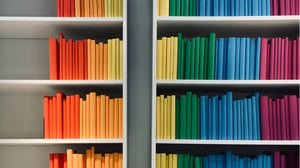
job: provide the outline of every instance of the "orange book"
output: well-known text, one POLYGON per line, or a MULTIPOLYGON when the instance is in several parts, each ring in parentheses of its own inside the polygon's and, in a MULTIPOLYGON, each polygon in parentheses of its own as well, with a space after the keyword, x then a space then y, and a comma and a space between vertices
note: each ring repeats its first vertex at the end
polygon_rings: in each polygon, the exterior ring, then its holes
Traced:
POLYGON ((81 13, 80 8, 80 0, 75 0, 75 17, 80 17, 80 11, 81 13))
POLYGON ((56 104, 57 110, 56 108, 57 116, 57 138, 61 139, 62 137, 63 139, 63 117, 62 119, 63 115, 63 96, 62 92, 57 92, 56 94, 57 106, 56 104))
POLYGON ((80 138, 80 96, 81 95, 77 94, 75 96, 75 138, 80 138))
POLYGON ((71 110, 70 106, 71 102, 71 96, 67 96, 66 101, 66 114, 67 118, 66 116, 67 126, 67 138, 71 138, 71 110))
POLYGON ((73 168, 79 168, 78 161, 78 154, 73 154, 73 164, 72 162, 73 168))
POLYGON ((91 168, 95 168, 95 148, 93 147, 91 147, 91 168))
POLYGON ((101 17, 101 0, 97 0, 97 17, 101 17))
POLYGON ((85 3, 85 0, 80 0, 80 17, 85 17, 85 5, 84 7, 85 3))
POLYGON ((106 80, 108 79, 108 44, 104 44, 104 51, 103 66, 103 79, 106 80))
POLYGON ((96 46, 95 40, 90 40, 90 68, 91 78, 89 79, 94 80, 96 79, 96 52, 95 54, 96 48, 95 50, 96 46))
POLYGON ((96 99, 96 114, 97 118, 96 123, 96 138, 98 138, 98 140, 101 136, 101 115, 100 110, 101 112, 101 105, 100 107, 101 103, 101 99, 100 96, 97 96, 96 99))
POLYGON ((109 134, 109 138, 113 138, 114 132, 114 118, 115 120, 114 112, 115 108, 114 110, 114 101, 115 100, 111 99, 109 101, 109 128, 108 130, 109 134))
POLYGON ((53 138, 57 138, 57 121, 58 123, 57 118, 57 107, 56 109, 57 105, 57 101, 56 96, 53 96, 52 106, 53 114, 52 112, 53 117, 52 115, 53 119, 53 138))
POLYGON ((102 158, 101 154, 95 154, 95 168, 101 168, 101 158, 102 158))
POLYGON ((92 150, 88 149, 86 151, 86 168, 91 168, 91 162, 92 158, 91 151, 92 150))
POLYGON ((91 130, 90 125, 90 117, 91 119, 90 114, 90 96, 88 93, 86 96, 86 124, 87 122, 86 127, 87 133, 86 131, 87 138, 91 138, 91 133, 90 135, 91 130))
POLYGON ((79 75, 78 73, 78 78, 79 80, 83 80, 84 78, 84 45, 83 41, 79 41, 78 44, 78 55, 79 59, 78 64, 79 64, 78 71, 79 75))
POLYGON ((105 168, 111 168, 110 163, 110 154, 106 153, 105 154, 105 168))
POLYGON ((101 168, 105 168, 105 156, 101 156, 101 168))
POLYGON ((87 160, 86 154, 83 154, 83 167, 86 168, 86 158, 87 160))
POLYGON ((99 65, 100 61, 100 55, 99 48, 99 44, 95 44, 97 45, 95 46, 96 52, 95 51, 96 55, 96 60, 95 61, 96 65, 95 63, 96 67, 95 70, 96 76, 95 74, 95 79, 98 80, 100 79, 100 73, 99 75, 100 71, 100 63, 99 65))
POLYGON ((109 160, 110 168, 114 168, 114 160, 113 156, 115 156, 113 154, 109 154, 109 160))
POLYGON ((53 119, 54 121, 53 116, 53 100, 52 96, 50 97, 49 98, 49 120, 50 118, 49 123, 49 138, 53 138, 54 134, 53 136, 54 133, 53 132, 53 126, 54 122, 53 119))
POLYGON ((122 168, 123 166, 123 156, 120 152, 119 154, 119 158, 118 163, 119 161, 119 167, 117 168, 122 168))
POLYGON ((77 53, 76 49, 77 45, 77 41, 74 41, 73 44, 72 48, 73 50, 73 78, 71 79, 76 80, 77 80, 77 53))
POLYGON ((123 138, 123 98, 119 98, 119 130, 118 128, 119 134, 119 138, 123 138))
POLYGON ((87 48, 87 40, 84 40, 84 71, 86 81, 88 78, 88 60, 87 51, 88 53, 87 48))
POLYGON ((50 122, 49 124, 50 120, 49 105, 49 98, 48 96, 44 96, 44 138, 48 138, 46 139, 50 138, 50 122))
POLYGON ((108 66, 107 64, 108 70, 108 80, 112 80, 112 66, 113 68, 112 63, 112 39, 108 39, 108 66))
POLYGON ((100 126, 99 128, 101 129, 100 134, 100 138, 102 139, 106 138, 106 96, 104 95, 100 95, 100 120, 101 118, 100 126))
MULTIPOLYGON (((69 67, 68 72, 68 79, 72 79, 70 80, 74 79, 73 74, 74 71, 73 66, 73 43, 72 39, 69 39, 69 47, 68 45, 69 49, 69 56, 68 54, 69 59, 68 62, 69 60, 68 64, 69 66, 68 69, 69 67)), ((75 0, 71 0, 73 1, 75 0)))
POLYGON ((65 106, 67 106, 66 102, 66 98, 63 98, 63 138, 67 138, 67 107, 65 106))
POLYGON ((89 120, 90 126, 90 138, 96 138, 96 116, 97 118, 96 113, 96 93, 94 92, 90 92, 90 122, 89 120))
POLYGON ((62 0, 58 0, 56 1, 57 5, 57 17, 60 17, 61 15, 60 10, 61 6, 60 8, 60 1, 62 0))
POLYGON ((80 134, 79 138, 83 138, 83 100, 84 99, 80 98, 80 107, 79 114, 80 112, 79 119, 79 136, 80 134))
POLYGON ((113 153, 113 166, 114 168, 118 168, 118 166, 119 162, 118 164, 119 157, 118 153, 113 153))
POLYGON ((65 79, 65 74, 66 66, 65 68, 66 56, 65 58, 66 53, 66 49, 65 45, 66 41, 63 37, 60 42, 61 44, 61 53, 60 58, 61 56, 60 60, 61 58, 60 65, 60 73, 61 75, 59 79, 65 79))
POLYGON ((83 101, 83 117, 82 122, 83 120, 83 127, 82 125, 83 129, 83 138, 87 138, 87 121, 86 117, 87 119, 86 105, 86 101, 83 101))
POLYGON ((114 100, 113 98, 114 104, 114 125, 113 138, 118 138, 119 136, 119 100, 120 99, 116 98, 114 100))
POLYGON ((77 168, 84 168, 83 161, 83 154, 78 154, 78 163, 79 167, 77 168))
POLYGON ((64 63, 65 68, 64 66, 65 70, 64 79, 69 79, 69 61, 70 63, 69 58, 70 51, 69 48, 69 44, 70 42, 66 40, 65 45, 65 63, 64 61, 65 65, 64 63))
POLYGON ((67 149, 67 168, 73 168, 73 150, 71 149, 67 149))
POLYGON ((102 80, 103 80, 103 67, 104 59, 103 61, 104 55, 104 46, 102 42, 100 42, 99 45, 99 79, 102 80))
POLYGON ((63 8, 64 15, 62 16, 66 17, 70 17, 71 15, 71 0, 62 0, 64 3, 64 10, 63 8))
POLYGON ((59 46, 58 61, 58 79, 62 79, 63 73, 62 75, 63 71, 63 63, 62 65, 63 61, 63 38, 64 38, 62 33, 60 33, 59 36, 59 46))
POLYGON ((50 168, 54 168, 54 154, 52 153, 50 153, 50 168))
POLYGON ((58 68, 57 64, 58 60, 56 59, 58 59, 57 54, 58 51, 57 46, 58 44, 56 38, 49 38, 49 55, 50 71, 50 79, 53 80, 57 80, 58 78, 58 74, 57 70, 58 68))
POLYGON ((90 7, 89 0, 85 0, 84 9, 85 13, 85 17, 90 17, 90 7))
POLYGON ((88 76, 88 80, 91 80, 91 40, 89 39, 87 39, 87 64, 88 76))
POLYGON ((101 0, 101 17, 105 17, 105 7, 104 0, 101 0))
POLYGON ((94 17, 98 17, 98 11, 97 7, 98 9, 97 1, 99 0, 93 0, 93 9, 94 7, 93 12, 94 12, 93 15, 94 17))
POLYGON ((71 138, 75 138, 75 128, 76 130, 75 125, 75 115, 76 117, 75 110, 75 96, 73 95, 69 97, 71 97, 70 109, 70 113, 71 125, 70 123, 71 127, 71 138))
POLYGON ((94 17, 94 13, 93 0, 89 0, 90 6, 90 10, 89 8, 90 12, 90 17, 94 17))
POLYGON ((108 138, 109 138, 109 108, 110 110, 109 101, 109 96, 105 96, 105 105, 106 103, 105 110, 105 119, 106 117, 105 122, 105 137, 108 138))
POLYGON ((71 12, 71 17, 75 17, 75 0, 71 0, 71 8, 70 6, 71 10, 70 9, 71 12))

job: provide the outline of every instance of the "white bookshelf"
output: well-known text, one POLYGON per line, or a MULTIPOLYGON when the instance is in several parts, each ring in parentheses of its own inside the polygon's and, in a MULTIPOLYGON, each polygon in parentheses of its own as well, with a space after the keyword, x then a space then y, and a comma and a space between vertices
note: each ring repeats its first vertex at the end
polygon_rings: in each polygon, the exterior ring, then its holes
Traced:
MULTIPOLYGON (((0 106, 2 107, 0 111, 0 156, 10 151, 19 151, 20 155, 27 150, 29 151, 27 159, 32 159, 32 157, 36 157, 36 153, 40 154, 39 162, 30 164, 30 167, 36 168, 49 166, 49 152, 63 152, 67 147, 71 147, 76 150, 78 144, 80 149, 88 148, 93 145, 104 147, 106 151, 111 151, 110 147, 123 153, 123 167, 127 168, 127 59, 127 1, 123 0, 123 17, 95 18, 97 17, 64 17, 44 16, 44 12, 40 17, 38 12, 32 16, 31 11, 23 11, 23 13, 31 13, 29 16, 24 15, 16 16, 0 16, 0 45, 4 46, 0 52, 0 61, 5 62, 0 66, 4 66, 0 73, 0 93, 1 97, 0 106), (61 91, 65 93, 76 93, 83 94, 93 91, 123 98, 123 138, 119 139, 43 139, 43 95, 54 95, 57 91, 61 91), (119 38, 123 40, 123 80, 49 80, 49 62, 48 37, 54 37, 58 38, 59 33, 63 33, 66 38, 79 39, 83 39, 90 38, 98 41, 110 38, 119 38), (37 151, 36 148, 39 148, 38 152, 30 152, 31 151, 37 151), (38 44, 36 49, 34 44, 38 44), (13 44, 18 46, 9 46, 13 44)), ((20 9, 27 9, 34 8, 42 4, 46 7, 47 3, 51 3, 51 7, 56 7, 56 1, 51 2, 43 1, 36 5, 32 4, 34 1, 28 0, 23 2, 25 7, 20 9)), ((0 167, 13 167, 17 164, 3 158, 4 160, 0 159, 0 167)), ((0 0, 1 4, 11 7, 18 4, 14 1, 0 0)))
POLYGON ((156 96, 160 94, 184 94, 187 90, 191 90, 201 94, 206 94, 211 93, 214 95, 227 92, 225 91, 242 92, 241 95, 251 93, 255 91, 265 92, 269 95, 273 95, 277 96, 283 93, 288 93, 299 94, 300 80, 156 80, 156 40, 163 37, 177 36, 179 32, 185 37, 189 38, 197 36, 206 36, 211 32, 216 32, 217 37, 227 37, 231 36, 242 37, 258 37, 256 36, 269 37, 284 36, 293 37, 299 34, 300 16, 212 16, 172 16, 164 17, 156 15, 157 0, 153 0, 153 4, 152 61, 152 116, 151 167, 155 168, 156 162, 156 152, 174 153, 187 152, 194 153, 198 151, 202 154, 206 155, 213 151, 223 152, 231 149, 238 153, 241 150, 245 150, 247 154, 253 154, 264 151, 281 150, 286 151, 295 149, 299 151, 300 141, 290 140, 204 140, 156 139, 156 96))

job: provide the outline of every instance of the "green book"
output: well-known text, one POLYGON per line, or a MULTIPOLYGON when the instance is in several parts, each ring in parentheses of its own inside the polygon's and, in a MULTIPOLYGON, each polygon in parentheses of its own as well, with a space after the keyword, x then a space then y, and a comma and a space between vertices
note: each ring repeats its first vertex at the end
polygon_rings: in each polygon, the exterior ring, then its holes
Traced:
POLYGON ((197 15, 196 13, 196 9, 197 3, 196 5, 196 0, 190 0, 189 9, 189 16, 196 16, 197 15))
POLYGON ((216 37, 216 33, 210 33, 209 35, 208 46, 209 50, 208 48, 208 74, 207 78, 211 80, 215 79, 214 78, 214 66, 215 62, 214 64, 215 58, 215 49, 216 37))
POLYGON ((176 99, 176 110, 175 115, 176 119, 175 120, 175 130, 176 128, 175 133, 175 139, 180 139, 180 103, 179 99, 176 99))
POLYGON ((181 79, 185 79, 185 71, 184 73, 185 69, 186 55, 185 56, 186 52, 185 53, 186 49, 186 42, 187 44, 185 37, 182 41, 182 45, 181 56, 182 54, 181 59, 181 79))
POLYGON ((175 6, 176 0, 169 0, 169 16, 175 16, 175 9, 176 11, 175 6))
POLYGON ((186 133, 187 133, 186 131, 187 129, 186 130, 187 124, 186 125, 187 120, 187 114, 186 109, 187 97, 185 95, 181 95, 180 98, 180 139, 186 139, 186 133))
POLYGON ((177 157, 177 167, 180 168, 184 168, 184 155, 182 154, 178 154, 177 157))
POLYGON ((191 123, 192 129, 191 127, 192 131, 191 129, 192 135, 192 139, 197 139, 198 131, 197 132, 198 128, 197 130, 198 126, 197 128, 198 124, 198 120, 199 120, 197 116, 197 97, 196 95, 192 95, 192 123, 191 121, 192 125, 191 123))
POLYGON ((193 79, 199 79, 199 57, 200 41, 200 37, 196 37, 195 42, 195 53, 194 57, 195 55, 194 62, 194 75, 193 79))
POLYGON ((191 43, 193 42, 189 41, 188 40, 186 47, 186 55, 185 70, 185 78, 183 79, 192 79, 190 78, 191 72, 190 74, 191 66, 190 68, 191 64, 191 43))
POLYGON ((176 16, 180 16, 181 6, 181 0, 176 0, 176 4, 175 5, 176 9, 175 10, 175 14, 176 16))
POLYGON ((191 16, 197 16, 197 12, 196 7, 197 9, 197 0, 193 0, 193 15, 191 16))
POLYGON ((200 158, 199 157, 195 157, 194 161, 195 159, 195 168, 200 168, 200 158))
POLYGON ((189 168, 190 166, 190 159, 188 158, 190 158, 189 154, 184 154, 184 168, 189 168))
POLYGON ((186 119, 187 117, 186 122, 187 126, 186 127, 187 135, 186 133, 187 137, 185 138, 190 139, 192 138, 192 91, 191 93, 190 91, 186 93, 186 115, 187 113, 186 117, 187 115, 186 119))
POLYGON ((183 16, 189 16, 189 1, 191 0, 184 0, 184 9, 183 16))
POLYGON ((195 64, 195 39, 194 37, 191 41, 191 52, 190 56, 191 54, 190 60, 191 58, 190 63, 190 68, 191 66, 190 73, 190 78, 188 79, 194 79, 195 64))
POLYGON ((207 65, 208 61, 208 38, 205 38, 205 43, 204 58, 204 66, 203 79, 207 79, 207 71, 208 63, 207 65))
POLYGON ((198 79, 204 79, 204 62, 205 46, 205 38, 201 37, 200 40, 200 44, 199 48, 200 46, 199 53, 199 75, 198 79))
POLYGON ((194 0, 189 0, 189 16, 193 16, 193 4, 194 0))
POLYGON ((181 0, 181 3, 180 10, 181 8, 180 12, 180 16, 184 16, 184 9, 185 1, 188 1, 186 0, 181 0))
POLYGON ((195 168, 194 163, 194 156, 192 154, 190 157, 190 166, 189 164, 190 168, 195 168))
POLYGON ((199 157, 200 163, 200 168, 201 168, 205 167, 203 165, 203 157, 199 157))
POLYGON ((177 79, 182 79, 181 76, 181 69, 182 65, 180 64, 182 64, 181 62, 182 58, 181 60, 182 54, 181 55, 182 45, 182 39, 181 41, 182 36, 181 33, 178 33, 178 48, 177 63, 177 79))

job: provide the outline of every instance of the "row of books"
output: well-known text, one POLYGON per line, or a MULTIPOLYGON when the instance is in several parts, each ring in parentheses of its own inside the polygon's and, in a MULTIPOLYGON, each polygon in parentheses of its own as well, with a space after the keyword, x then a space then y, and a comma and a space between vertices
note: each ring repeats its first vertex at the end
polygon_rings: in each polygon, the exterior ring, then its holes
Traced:
POLYGON ((97 43, 96 41, 91 39, 79 40, 72 41, 72 39, 65 39, 61 33, 59 36, 59 43, 56 38, 49 38, 49 51, 50 73, 50 79, 57 80, 112 80, 119 80, 123 79, 123 41, 117 38, 107 40, 107 43, 101 42, 97 43))
POLYGON ((66 96, 61 92, 57 92, 55 96, 44 96, 44 138, 81 138, 86 139, 90 138, 94 139, 117 138, 123 138, 123 98, 109 98, 109 96, 101 95, 96 96, 96 92, 91 92, 88 94, 86 94, 86 99, 80 98, 80 94, 66 96))
POLYGON ((161 95, 156 97, 156 137, 159 139, 215 139, 224 140, 228 139, 241 140, 299 140, 299 107, 300 99, 295 96, 297 95, 283 95, 284 99, 277 99, 273 101, 265 96, 260 96, 257 92, 250 96, 240 99, 233 99, 233 93, 228 91, 225 95, 207 97, 207 95, 198 96, 189 91, 184 95, 177 96, 173 95, 161 95), (268 110, 268 100, 270 105, 274 109, 268 110), (275 103, 276 101, 281 103, 275 103))
POLYGON ((57 0, 57 16, 60 17, 119 17, 123 16, 123 0, 57 0))
POLYGON ((236 38, 238 37, 220 38, 216 39, 216 33, 210 33, 208 38, 204 37, 196 37, 189 39, 183 38, 180 32, 177 37, 163 37, 157 41, 156 68, 156 75, 157 79, 201 79, 207 79, 211 80, 215 79, 222 80, 226 79, 231 80, 235 79, 235 80, 282 79, 300 79, 299 68, 299 52, 300 36, 294 39, 282 38, 272 38, 269 40, 266 38, 236 38))
POLYGON ((291 0, 287 1, 283 0, 237 0, 157 0, 157 16, 259 16, 282 15, 299 15, 299 0, 291 0))
POLYGON ((87 149, 85 154, 83 154, 75 153, 73 149, 67 149, 66 153, 51 153, 50 156, 50 168, 98 168, 102 167, 109 168, 122 168, 123 166, 123 158, 122 153, 107 153, 103 154, 99 153, 95 153, 95 148, 91 146, 91 149, 87 149))
POLYGON ((222 167, 227 168, 294 168, 299 167, 299 155, 293 152, 289 152, 286 154, 278 152, 280 151, 275 151, 270 154, 261 154, 254 156, 249 157, 245 156, 242 157, 231 153, 230 151, 227 151, 223 154, 212 154, 205 156, 198 156, 187 154, 178 154, 156 153, 156 168, 208 168, 213 168, 217 167, 218 168, 222 167))

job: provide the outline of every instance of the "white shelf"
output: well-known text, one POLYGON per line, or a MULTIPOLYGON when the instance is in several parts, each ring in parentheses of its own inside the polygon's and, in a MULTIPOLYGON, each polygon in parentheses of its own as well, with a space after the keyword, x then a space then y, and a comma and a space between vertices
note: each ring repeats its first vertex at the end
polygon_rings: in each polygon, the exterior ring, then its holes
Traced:
POLYGON ((278 145, 282 146, 287 145, 300 145, 300 141, 298 140, 167 140, 157 139, 156 142, 156 144, 175 144, 188 145, 192 144, 199 145, 278 145))
POLYGON ((67 86, 71 85, 75 86, 88 85, 94 86, 92 85, 122 85, 123 81, 121 80, 0 80, 0 86, 3 85, 36 85, 55 86, 67 86))
POLYGON ((105 31, 109 36, 113 36, 122 37, 123 17, 104 18, 100 18, 86 17, 88 18, 80 17, 76 18, 70 17, 0 17, 0 38, 42 38, 57 37, 61 31, 65 36, 72 35, 80 36, 84 35, 88 35, 92 38, 96 38, 93 36, 99 37, 98 33, 103 36, 108 36, 102 31, 105 31), (115 32, 115 35, 111 34, 115 32))
POLYGON ((73 144, 121 144, 123 143, 123 139, 0 139, 0 145, 54 145, 73 144))

